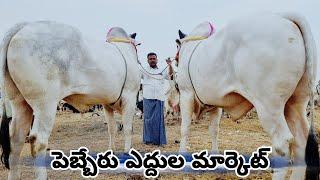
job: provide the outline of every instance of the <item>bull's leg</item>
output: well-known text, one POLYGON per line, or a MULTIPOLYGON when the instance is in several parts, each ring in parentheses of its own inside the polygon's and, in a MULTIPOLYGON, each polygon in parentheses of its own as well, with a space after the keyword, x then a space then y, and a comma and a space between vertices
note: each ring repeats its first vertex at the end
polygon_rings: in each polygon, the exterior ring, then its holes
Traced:
POLYGON ((293 160, 295 161, 299 161, 304 162, 305 152, 305 148, 308 136, 308 121, 306 115, 306 102, 302 103, 296 102, 293 100, 288 102, 285 108, 285 116, 289 127, 294 137, 294 141, 293 150, 294 154, 293 160))
POLYGON ((122 117, 122 121, 124 125, 124 129, 125 145, 124 151, 128 153, 130 149, 132 144, 132 127, 133 127, 132 123, 135 111, 135 100, 136 100, 134 92, 133 94, 127 93, 129 94, 123 94, 122 101, 123 99, 122 117))
POLYGON ((27 134, 30 129, 32 121, 32 110, 25 100, 22 99, 22 97, 18 97, 21 99, 12 101, 12 113, 13 117, 10 130, 11 138, 10 137, 11 143, 11 152, 9 158, 9 163, 10 169, 8 177, 8 179, 20 179, 20 175, 21 175, 19 167, 20 157, 21 152, 24 144, 25 138, 27 134))
POLYGON ((262 124, 263 129, 268 133, 272 140, 273 150, 276 154, 289 158, 291 157, 292 150, 292 146, 294 141, 294 138, 288 126, 283 112, 284 108, 285 107, 278 107, 270 105, 269 106, 257 107, 257 111, 262 124))
POLYGON ((115 147, 114 142, 115 138, 116 126, 114 118, 114 113, 113 109, 106 105, 104 105, 104 110, 107 123, 108 128, 109 144, 109 149, 115 150, 115 147))
POLYGON ((211 119, 211 120, 209 128, 209 132, 211 136, 212 142, 212 153, 217 153, 219 152, 218 147, 218 142, 219 125, 222 113, 222 108, 216 108, 208 112, 209 114, 209 119, 211 119))
MULTIPOLYGON (((289 127, 294 137, 293 153, 293 157, 294 163, 299 164, 304 164, 305 153, 305 149, 307 141, 308 135, 308 123, 306 115, 306 107, 308 102, 308 98, 298 99, 297 97, 295 98, 290 98, 290 99, 287 103, 285 109, 285 116, 289 127)), ((305 169, 305 167, 302 167, 298 168, 294 168, 294 171, 292 171, 291 179, 304 179, 305 169)))
POLYGON ((273 170, 272 179, 275 180, 282 180, 289 179, 290 176, 290 180, 304 180, 305 178, 305 174, 306 168, 305 166, 301 166, 297 165, 299 166, 291 166, 274 169, 273 170))
POLYGON ((187 152, 187 139, 189 134, 189 130, 191 122, 193 112, 194 104, 194 94, 189 92, 181 92, 180 100, 181 114, 182 119, 181 126, 181 137, 179 153, 187 152))
POLYGON ((34 114, 34 122, 28 138, 29 141, 31 146, 31 153, 34 158, 35 156, 35 168, 36 166, 35 175, 36 179, 47 179, 47 174, 45 164, 46 151, 48 144, 48 140, 52 130, 54 123, 55 119, 56 107, 56 102, 52 103, 54 101, 50 100, 44 102, 47 102, 38 104, 34 107, 33 106, 34 114))
POLYGON ((287 175, 289 171, 291 171, 293 170, 289 167, 283 167, 281 168, 277 168, 273 169, 272 178, 272 180, 285 180, 287 175))

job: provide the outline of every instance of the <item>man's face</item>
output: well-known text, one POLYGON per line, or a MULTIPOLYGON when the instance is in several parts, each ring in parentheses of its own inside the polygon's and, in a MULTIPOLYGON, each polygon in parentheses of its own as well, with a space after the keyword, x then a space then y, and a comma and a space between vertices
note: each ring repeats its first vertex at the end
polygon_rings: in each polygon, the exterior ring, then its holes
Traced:
POLYGON ((150 67, 154 68, 157 67, 157 60, 158 62, 157 57, 156 55, 151 55, 149 56, 148 57, 148 62, 150 66, 150 67))

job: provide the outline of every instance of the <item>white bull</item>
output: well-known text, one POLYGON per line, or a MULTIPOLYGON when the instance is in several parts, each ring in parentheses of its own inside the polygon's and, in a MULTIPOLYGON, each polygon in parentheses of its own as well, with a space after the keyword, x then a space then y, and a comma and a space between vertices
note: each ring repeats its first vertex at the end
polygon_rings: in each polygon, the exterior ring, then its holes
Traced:
MULTIPOLYGON (((306 115, 306 109, 309 99, 313 99, 313 85, 315 80, 317 63, 315 45, 308 23, 303 17, 295 14, 273 15, 261 14, 236 20, 230 23, 213 35, 214 27, 209 23, 203 23, 196 27, 189 35, 185 35, 179 29, 178 50, 176 58, 179 62, 177 80, 180 91, 180 103, 182 119, 180 152, 186 152, 187 140, 192 113, 194 109, 194 102, 201 103, 214 107, 210 112, 212 140, 212 151, 218 151, 217 138, 219 122, 222 108, 228 111, 234 119, 240 118, 255 106, 263 128, 272 137, 273 151, 282 156, 289 157, 295 162, 303 162, 306 154, 306 165, 312 165, 312 159, 315 166, 319 166, 319 154, 316 140, 313 147, 307 145, 309 127, 306 115)), ((314 137, 311 132, 308 138, 314 137)), ((316 172, 313 176, 320 176, 316 172)))
MULTIPOLYGON (((103 104, 107 121, 108 119, 109 148, 114 149, 115 121, 113 119, 114 110, 121 112, 124 124, 125 152, 131 148, 131 139, 132 119, 134 115, 135 103, 140 81, 140 73, 137 62, 137 54, 134 42, 135 34, 129 36, 122 28, 112 28, 107 35, 107 43, 103 39, 99 42, 91 41, 82 36, 78 30, 71 26, 52 22, 42 22, 25 23, 14 26, 5 36, 1 48, 1 57, 0 55, 2 96, 6 96, 10 102, 13 116, 10 125, 4 114, 1 125, 1 146, 3 151, 2 160, 10 170, 8 179, 20 179, 19 162, 21 151, 32 121, 32 117, 34 113, 34 121, 28 139, 31 143, 31 154, 42 162, 46 152, 49 137, 55 121, 56 109, 59 100, 63 99, 81 112, 85 112, 93 104, 103 104)), ((45 167, 37 166, 35 174, 37 179, 47 179, 45 167)))

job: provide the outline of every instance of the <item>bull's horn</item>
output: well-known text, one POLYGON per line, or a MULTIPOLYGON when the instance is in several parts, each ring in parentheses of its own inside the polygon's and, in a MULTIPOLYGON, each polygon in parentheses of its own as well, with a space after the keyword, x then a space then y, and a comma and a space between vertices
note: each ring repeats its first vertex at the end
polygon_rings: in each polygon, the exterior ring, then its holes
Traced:
POLYGON ((131 34, 130 33, 130 37, 133 39, 135 39, 137 34, 135 33, 131 34))
POLYGON ((181 30, 178 31, 179 34, 179 38, 182 39, 186 37, 188 35, 184 34, 181 30))

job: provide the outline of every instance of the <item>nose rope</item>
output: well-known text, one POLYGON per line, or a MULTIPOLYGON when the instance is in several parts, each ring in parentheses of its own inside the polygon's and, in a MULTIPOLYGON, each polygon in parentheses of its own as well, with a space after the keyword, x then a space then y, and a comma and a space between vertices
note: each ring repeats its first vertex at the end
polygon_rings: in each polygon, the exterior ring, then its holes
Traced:
MULTIPOLYGON (((126 84, 127 76, 127 63, 126 59, 123 54, 119 47, 114 43, 111 42, 116 42, 131 43, 135 47, 134 43, 130 40, 129 39, 117 38, 110 38, 110 39, 106 41, 108 42, 113 45, 114 45, 121 55, 125 65, 125 78, 123 83, 121 89, 120 93, 118 97, 111 105, 113 105, 121 98, 125 84, 126 84)), ((154 76, 158 76, 160 75, 167 69, 169 65, 168 65, 159 73, 151 73, 149 72, 145 69, 144 68, 138 58, 138 55, 136 60, 139 65, 140 69, 141 72, 147 75, 152 78, 160 80, 165 79, 162 77, 160 78, 154 76)))
POLYGON ((125 78, 123 83, 121 89, 120 93, 117 99, 112 103, 110 104, 113 105, 121 98, 125 84, 126 84, 127 76, 127 62, 122 52, 118 46, 116 44, 112 43, 110 43, 114 45, 121 55, 125 65, 125 78))
POLYGON ((193 55, 198 46, 200 45, 202 41, 199 41, 194 48, 189 58, 188 63, 188 73, 190 81, 194 91, 197 98, 201 104, 206 105, 199 97, 197 93, 193 83, 192 80, 190 73, 190 63, 193 55))
MULTIPOLYGON (((142 65, 142 64, 138 58, 137 57, 137 61, 140 67, 140 71, 146 75, 154 79, 161 80, 165 78, 162 77, 160 78, 158 77, 155 76, 163 75, 162 74, 169 66, 168 64, 161 72, 157 73, 151 73, 146 70, 142 65)), ((176 60, 172 60, 172 62, 174 61, 176 60)), ((172 73, 171 76, 173 75, 172 73)))
MULTIPOLYGON (((161 72, 157 73, 151 73, 146 70, 142 65, 142 64, 138 58, 137 56, 137 63, 138 63, 140 68, 139 68, 142 73, 154 79, 161 80, 165 78, 161 77, 155 77, 161 75, 162 75, 163 72, 167 69, 169 65, 166 66, 161 72)), ((137 51, 136 46, 132 40, 125 38, 114 38, 116 37, 107 39, 107 42, 111 43, 114 42, 131 43, 135 48, 137 53, 137 51)), ((121 52, 118 47, 117 47, 120 52, 121 52)), ((121 54, 123 55, 122 52, 121 54)))

